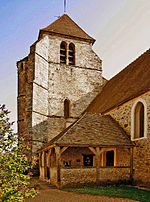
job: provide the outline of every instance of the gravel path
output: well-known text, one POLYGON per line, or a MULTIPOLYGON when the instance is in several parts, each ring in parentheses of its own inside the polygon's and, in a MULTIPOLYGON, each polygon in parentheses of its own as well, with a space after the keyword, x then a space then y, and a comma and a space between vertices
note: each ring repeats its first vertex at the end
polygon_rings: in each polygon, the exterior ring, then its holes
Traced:
POLYGON ((48 184, 44 182, 38 180, 35 182, 34 180, 34 183, 39 190, 39 192, 35 198, 31 199, 27 199, 26 202, 132 202, 133 200, 117 198, 115 198, 104 196, 97 196, 86 194, 81 194, 70 192, 68 192, 56 189, 57 188, 52 187, 48 184))
POLYGON ((28 202, 130 202, 134 200, 124 199, 115 198, 104 196, 96 196, 85 194, 80 194, 69 192, 62 191, 55 189, 48 189, 50 190, 40 191, 40 193, 33 199, 29 199, 25 201, 28 202))

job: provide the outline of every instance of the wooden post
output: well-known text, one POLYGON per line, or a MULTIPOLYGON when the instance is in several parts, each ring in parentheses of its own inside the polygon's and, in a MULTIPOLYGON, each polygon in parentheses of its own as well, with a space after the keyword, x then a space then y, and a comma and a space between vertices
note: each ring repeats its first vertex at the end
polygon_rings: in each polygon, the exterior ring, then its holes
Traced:
POLYGON ((42 155, 42 167, 41 165, 42 170, 41 168, 41 173, 42 175, 41 176, 43 180, 45 177, 45 171, 44 167, 45 163, 45 152, 43 150, 42 155))
POLYGON ((100 148, 98 147, 96 147, 96 181, 97 183, 99 179, 99 175, 100 163, 100 148))
POLYGON ((50 161, 51 149, 49 150, 48 151, 46 158, 46 164, 47 172, 46 170, 47 174, 47 178, 49 181, 50 177, 50 161))
POLYGON ((56 160, 57 174, 57 182, 59 186, 60 183, 60 160, 61 158, 60 147, 55 147, 56 156, 56 160))
POLYGON ((95 150, 93 147, 89 147, 90 150, 95 154, 96 160, 96 182, 100 181, 99 180, 99 176, 100 166, 100 155, 104 150, 105 149, 101 149, 98 147, 97 146, 95 150))
POLYGON ((47 177, 47 162, 46 155, 47 157, 45 150, 44 152, 44 179, 48 178, 47 177))
POLYGON ((133 180, 133 148, 134 147, 130 148, 130 179, 132 183, 133 180))
POLYGON ((51 149, 48 151, 47 160, 47 166, 50 167, 50 161, 51 149))
POLYGON ((42 173, 41 175, 42 169, 42 158, 41 160, 42 156, 42 153, 40 151, 39 156, 39 165, 40 177, 41 179, 42 173))

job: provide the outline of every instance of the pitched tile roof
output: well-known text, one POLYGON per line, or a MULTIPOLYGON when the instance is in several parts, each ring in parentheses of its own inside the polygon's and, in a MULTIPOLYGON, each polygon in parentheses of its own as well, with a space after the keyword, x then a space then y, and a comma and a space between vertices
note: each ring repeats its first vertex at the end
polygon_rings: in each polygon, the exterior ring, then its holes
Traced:
POLYGON ((103 113, 122 104, 123 103, 140 95, 145 92, 149 91, 150 89, 150 49, 149 49, 142 55, 124 69, 110 80, 107 82, 103 89, 99 94, 93 101, 89 106, 86 111, 92 113, 103 113))
POLYGON ((68 36, 80 38, 84 40, 88 40, 92 42, 93 44, 95 41, 96 40, 91 37, 78 26, 67 14, 64 14, 55 21, 48 26, 40 30, 42 31, 46 31, 48 32, 57 34, 66 35, 68 36))
POLYGON ((57 136, 47 144, 44 148, 49 147, 47 146, 54 144, 63 145, 80 145, 99 146, 131 146, 133 145, 129 137, 126 133, 111 116, 107 115, 103 115, 103 116, 96 114, 86 113, 82 118, 77 121, 64 131, 57 136))

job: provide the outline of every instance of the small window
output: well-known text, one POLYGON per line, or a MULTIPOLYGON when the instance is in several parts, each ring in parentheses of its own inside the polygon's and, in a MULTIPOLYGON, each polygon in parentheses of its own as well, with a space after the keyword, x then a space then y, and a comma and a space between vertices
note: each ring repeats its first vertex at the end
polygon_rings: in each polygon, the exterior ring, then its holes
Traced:
POLYGON ((83 158, 83 162, 84 166, 93 166, 93 155, 84 155, 83 158))
POLYGON ((24 68, 24 66, 22 62, 21 64, 21 72, 23 72, 24 68))
POLYGON ((69 65, 75 65, 75 45, 72 43, 70 43, 69 46, 69 51, 68 55, 69 59, 69 65))
POLYGON ((137 99, 133 105, 131 112, 131 140, 138 140, 140 139, 147 138, 147 127, 148 123, 147 116, 147 104, 144 99, 140 98, 138 99, 137 99))
POLYGON ((106 154, 106 166, 114 166, 114 151, 107 151, 106 154))
POLYGON ((65 98, 64 105, 64 116, 65 118, 69 118, 70 116, 70 100, 66 99, 65 98))
POLYGON ((134 115, 134 138, 139 138, 144 137, 144 107, 143 103, 139 102, 138 102, 135 108, 134 115))
POLYGON ((71 161, 63 161, 64 167, 71 167, 71 161))
POLYGON ((65 64, 66 64, 66 58, 67 44, 64 42, 62 42, 60 46, 60 63, 65 64))

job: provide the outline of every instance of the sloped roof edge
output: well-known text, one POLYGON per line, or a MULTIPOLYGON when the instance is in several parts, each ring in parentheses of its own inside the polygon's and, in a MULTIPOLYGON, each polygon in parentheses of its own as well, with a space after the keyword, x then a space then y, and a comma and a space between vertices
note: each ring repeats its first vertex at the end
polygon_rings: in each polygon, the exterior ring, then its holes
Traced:
MULTIPOLYGON (((86 116, 90 116, 98 118, 100 121, 100 118, 107 117, 105 118, 111 121, 109 122, 113 124, 115 128, 117 128, 118 132, 122 134, 122 135, 126 141, 124 140, 120 142, 118 142, 120 138, 120 135, 116 136, 116 135, 108 138, 108 135, 106 135, 107 140, 111 139, 109 140, 117 143, 115 144, 110 144, 108 141, 108 145, 103 143, 100 144, 100 143, 95 142, 95 144, 92 142, 87 142, 87 144, 85 139, 84 144, 77 144, 75 140, 74 144, 73 142, 72 145, 78 145, 85 146, 83 145, 104 146, 133 146, 135 145, 131 142, 130 138, 121 126, 109 115, 105 115, 103 116, 99 115, 95 114, 95 115, 91 113, 86 113, 75 122, 70 126, 67 128, 54 138, 37 152, 40 152, 44 150, 50 146, 53 145, 70 145, 66 142, 61 142, 61 140, 66 134, 66 138, 71 138, 68 136, 69 132, 72 133, 72 131, 69 130, 74 130, 74 128, 81 124, 80 122, 84 120, 82 119, 86 119, 86 116), (116 139, 114 141, 114 138, 118 138, 116 139), (99 116, 99 118, 97 117, 99 116)), ((97 140, 98 136, 99 138, 98 134, 95 136, 97 140)), ((110 126, 108 126, 109 128, 110 131, 110 126)), ((96 118, 95 121, 96 123, 96 118)), ((83 133, 82 136, 83 138, 83 133)), ((99 126, 98 127, 99 129, 99 126)))
POLYGON ((51 33, 63 35, 73 37, 79 38, 84 40, 88 40, 92 42, 93 44, 95 41, 95 39, 90 36, 80 27, 66 14, 64 14, 61 16, 56 20, 46 27, 39 30, 41 31, 39 32, 44 31, 51 33))
POLYGON ((149 78, 150 70, 150 49, 146 51, 140 56, 117 74, 109 80, 108 81, 101 91, 96 97, 89 105, 85 111, 90 113, 101 113, 103 114, 125 103, 126 102, 147 92, 150 90, 150 76, 149 78))

